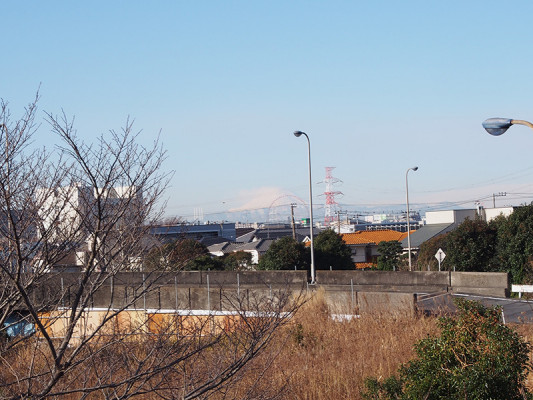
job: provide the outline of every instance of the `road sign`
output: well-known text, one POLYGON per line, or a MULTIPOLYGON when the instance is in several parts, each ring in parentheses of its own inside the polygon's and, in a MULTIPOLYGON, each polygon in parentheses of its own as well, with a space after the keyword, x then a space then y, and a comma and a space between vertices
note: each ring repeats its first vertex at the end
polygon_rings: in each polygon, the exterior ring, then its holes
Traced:
POLYGON ((439 271, 441 270, 441 263, 444 259, 447 256, 441 248, 439 248, 435 255, 435 257, 438 261, 439 271))
POLYGON ((446 255, 442 249, 440 248, 439 248, 435 255, 436 259, 440 262, 442 262, 446 256, 446 255))

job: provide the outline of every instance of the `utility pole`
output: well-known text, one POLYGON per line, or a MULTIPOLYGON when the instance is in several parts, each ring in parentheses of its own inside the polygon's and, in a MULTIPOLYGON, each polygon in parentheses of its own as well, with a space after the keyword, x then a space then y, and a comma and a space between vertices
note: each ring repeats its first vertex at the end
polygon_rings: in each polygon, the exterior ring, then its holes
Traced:
POLYGON ((493 193, 493 208, 496 208, 495 203, 495 198, 497 197, 501 197, 506 196, 507 193, 505 192, 500 192, 498 193, 493 193))
POLYGON ((340 211, 336 211, 337 219, 337 224, 339 236, 341 233, 341 222, 340 215, 342 214, 346 215, 346 224, 348 224, 348 215, 347 211, 342 211, 338 210, 340 211))
POLYGON ((294 209, 296 206, 296 204, 295 203, 291 203, 291 219, 292 235, 294 240, 296 240, 295 226, 294 213, 294 209))

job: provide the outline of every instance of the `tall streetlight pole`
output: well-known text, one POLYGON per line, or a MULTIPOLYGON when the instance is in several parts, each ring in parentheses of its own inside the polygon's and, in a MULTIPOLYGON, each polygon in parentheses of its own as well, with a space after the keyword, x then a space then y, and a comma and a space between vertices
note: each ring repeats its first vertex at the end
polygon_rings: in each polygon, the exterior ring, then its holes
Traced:
POLYGON ((527 121, 503 118, 490 118, 485 120, 482 124, 486 131, 492 135, 497 136, 501 135, 506 132, 509 127, 516 124, 528 126, 528 127, 533 129, 533 123, 527 121))
POLYGON ((310 240, 311 262, 311 284, 315 284, 316 282, 315 266, 314 261, 314 253, 313 230, 313 214, 312 191, 311 166, 311 155, 310 142, 309 138, 307 134, 301 131, 295 131, 294 134, 297 138, 303 135, 306 137, 308 144, 308 164, 309 174, 308 172, 309 178, 309 193, 310 215, 310 240))
POLYGON ((407 215, 407 228, 408 250, 408 255, 409 271, 412 271, 411 244, 410 235, 410 214, 409 203, 408 182, 408 174, 410 170, 417 171, 418 167, 417 166, 409 168, 406 172, 406 193, 407 215))

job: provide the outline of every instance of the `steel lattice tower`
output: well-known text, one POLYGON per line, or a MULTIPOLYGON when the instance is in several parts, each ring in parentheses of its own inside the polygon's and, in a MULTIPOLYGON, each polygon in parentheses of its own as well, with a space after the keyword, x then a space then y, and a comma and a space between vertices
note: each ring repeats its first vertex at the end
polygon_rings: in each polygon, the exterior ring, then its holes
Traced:
POLYGON ((325 213, 325 218, 324 220, 325 224, 329 224, 335 221, 335 213, 337 210, 338 203, 334 200, 336 195, 342 195, 342 192, 333 190, 333 185, 337 183, 342 182, 341 180, 332 176, 332 170, 336 167, 325 167, 326 173, 326 177, 323 183, 327 184, 326 185, 326 191, 322 194, 326 196, 325 213))

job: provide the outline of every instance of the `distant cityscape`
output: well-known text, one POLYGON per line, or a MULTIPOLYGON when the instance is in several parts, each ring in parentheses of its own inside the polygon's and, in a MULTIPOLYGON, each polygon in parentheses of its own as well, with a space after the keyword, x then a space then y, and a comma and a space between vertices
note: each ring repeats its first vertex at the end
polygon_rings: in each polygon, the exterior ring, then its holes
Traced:
MULTIPOLYGON (((392 225, 406 223, 406 203, 388 204, 349 204, 338 201, 343 195, 342 191, 337 190, 336 186, 342 184, 342 180, 333 176, 332 172, 335 167, 325 167, 325 176, 324 180, 315 184, 316 188, 322 187, 324 191, 314 196, 313 205, 314 222, 316 227, 326 227, 332 224, 337 225, 364 225, 355 230, 363 228, 369 224, 392 225)), ((296 224, 306 224, 305 220, 309 217, 309 202, 293 194, 286 193, 278 196, 266 207, 205 212, 201 206, 193 208, 192 213, 187 215, 178 215, 174 217, 189 224, 204 224, 226 222, 235 222, 237 226, 258 227, 265 225, 290 224, 293 218, 296 224)), ((504 207, 512 207, 511 203, 522 204, 530 202, 533 194, 498 192, 481 198, 464 200, 459 202, 417 203, 416 198, 412 199, 410 208, 411 220, 415 222, 423 222, 426 212, 455 209, 473 209, 504 207)))

